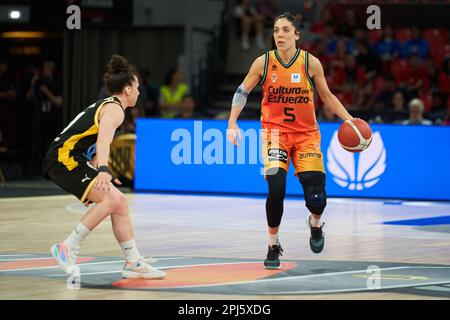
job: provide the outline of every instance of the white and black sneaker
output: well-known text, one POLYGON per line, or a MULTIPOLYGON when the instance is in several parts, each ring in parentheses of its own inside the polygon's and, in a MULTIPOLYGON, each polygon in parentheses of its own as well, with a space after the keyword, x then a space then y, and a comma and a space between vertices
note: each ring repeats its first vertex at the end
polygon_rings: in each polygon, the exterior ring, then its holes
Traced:
POLYGON ((275 245, 269 245, 268 248, 267 258, 265 259, 264 264, 265 269, 280 269, 280 261, 279 256, 283 256, 282 255, 283 250, 279 242, 275 245))

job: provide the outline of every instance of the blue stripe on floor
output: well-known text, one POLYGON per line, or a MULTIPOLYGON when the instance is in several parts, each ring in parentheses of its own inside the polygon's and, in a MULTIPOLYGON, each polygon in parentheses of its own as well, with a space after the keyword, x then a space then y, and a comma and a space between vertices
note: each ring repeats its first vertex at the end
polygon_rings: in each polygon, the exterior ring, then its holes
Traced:
POLYGON ((383 222, 383 224, 394 225, 401 225, 420 226, 441 225, 450 224, 450 216, 441 216, 439 217, 424 218, 416 219, 405 220, 389 221, 383 222))

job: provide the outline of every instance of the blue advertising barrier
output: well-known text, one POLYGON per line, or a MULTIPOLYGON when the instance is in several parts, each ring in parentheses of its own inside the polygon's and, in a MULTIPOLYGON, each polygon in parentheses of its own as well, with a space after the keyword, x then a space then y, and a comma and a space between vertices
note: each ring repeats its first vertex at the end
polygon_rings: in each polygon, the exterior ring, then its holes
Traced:
MULTIPOLYGON (((184 120, 138 119, 137 124, 135 183, 135 189, 142 191, 198 192, 213 193, 266 194, 267 186, 262 173, 263 164, 261 156, 261 134, 259 121, 238 121, 244 139, 237 148, 226 140, 227 121, 218 120, 184 120)), ((339 144, 336 136, 340 123, 319 123, 322 136, 321 146, 327 175, 326 188, 328 196, 345 197, 437 200, 450 200, 450 127, 385 125, 372 125, 373 141, 368 149, 358 154, 347 152, 339 144)), ((287 195, 303 195, 303 190, 290 165, 287 184, 287 195)))

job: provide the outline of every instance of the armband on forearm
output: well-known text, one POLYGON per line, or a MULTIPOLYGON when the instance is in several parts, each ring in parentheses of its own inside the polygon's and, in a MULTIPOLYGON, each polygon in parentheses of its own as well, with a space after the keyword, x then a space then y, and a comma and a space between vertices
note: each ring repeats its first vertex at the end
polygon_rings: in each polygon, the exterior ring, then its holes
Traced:
POLYGON ((237 89, 233 97, 232 103, 232 107, 236 106, 242 110, 244 107, 247 101, 247 98, 250 92, 247 90, 243 84, 241 84, 237 89))

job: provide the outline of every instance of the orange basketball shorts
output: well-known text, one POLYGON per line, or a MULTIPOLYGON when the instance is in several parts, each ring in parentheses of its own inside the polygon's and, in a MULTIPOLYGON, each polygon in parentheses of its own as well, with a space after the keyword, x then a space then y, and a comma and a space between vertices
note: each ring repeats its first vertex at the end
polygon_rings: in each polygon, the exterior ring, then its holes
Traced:
POLYGON ((324 173, 324 166, 323 155, 320 147, 321 141, 320 131, 318 130, 303 132, 283 132, 263 130, 262 135, 262 139, 263 143, 262 148, 264 164, 264 169, 265 175, 277 173, 271 168, 283 168, 287 173, 291 159, 295 169, 295 176, 300 172, 309 171, 319 171, 324 173))

